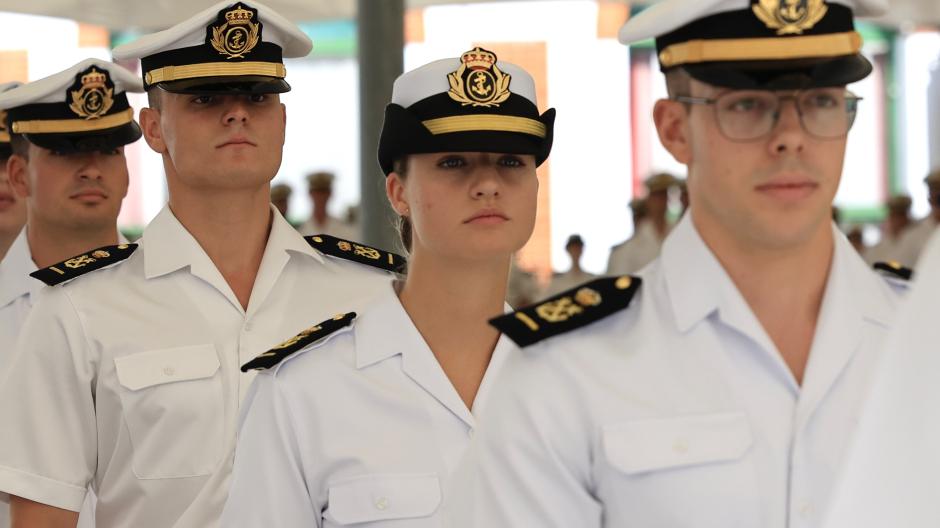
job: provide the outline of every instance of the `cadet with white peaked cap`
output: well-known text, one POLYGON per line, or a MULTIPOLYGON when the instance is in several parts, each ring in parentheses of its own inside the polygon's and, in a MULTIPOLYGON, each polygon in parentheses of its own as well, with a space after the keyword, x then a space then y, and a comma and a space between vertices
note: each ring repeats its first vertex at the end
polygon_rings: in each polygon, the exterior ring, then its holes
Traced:
MULTIPOLYGON (((4 161, 9 158, 12 152, 10 144, 11 137, 8 129, 6 112, 0 109, 0 161, 4 161)), ((13 81, 0 85, 0 94, 19 87, 23 85, 23 83, 18 81, 13 81)))
POLYGON ((669 97, 656 102, 652 113, 662 145, 687 168, 690 207, 663 243, 661 255, 634 276, 613 277, 607 289, 585 285, 492 321, 524 349, 507 360, 473 444, 454 478, 448 517, 455 528, 573 527, 820 528, 868 389, 905 290, 904 270, 881 266, 885 278, 868 266, 832 222, 830 210, 842 176, 846 144, 859 101, 845 86, 871 72, 853 25, 853 9, 875 15, 881 4, 868 0, 827 3, 823 0, 664 0, 629 20, 619 33, 624 42, 655 37, 669 97))
MULTIPOLYGON (((0 491, 10 493, 15 528, 56 524, 73 527, 89 485, 97 494, 96 527, 201 528, 217 526, 228 494, 234 454, 238 411, 253 376, 238 367, 316 321, 358 307, 387 285, 403 258, 375 249, 301 237, 270 203, 270 182, 279 170, 286 131, 286 111, 277 94, 287 90, 282 58, 306 54, 311 42, 298 28, 255 2, 225 2, 176 27, 120 47, 114 56, 142 58, 150 108, 140 109, 140 129, 150 147, 161 156, 167 183, 168 203, 148 225, 137 244, 116 243, 56 261, 30 274, 44 283, 21 330, 6 374, 0 377, 0 401, 16 403, 0 407, 0 491)), ((58 113, 41 114, 41 104, 24 105, 23 111, 37 109, 37 115, 12 122, 36 141, 107 123, 127 127, 119 101, 104 109, 112 88, 101 70, 80 70, 47 94, 58 113), (71 102, 87 115, 65 121, 70 106, 71 102), (86 91, 68 87, 78 80, 86 91)), ((138 77, 120 78, 111 70, 117 98, 120 85, 141 87, 138 77)), ((83 137, 54 139, 81 148, 90 148, 83 137)))
POLYGON ((298 27, 261 3, 253 1, 249 3, 223 1, 194 16, 185 22, 164 31, 151 34, 115 48, 112 53, 116 60, 140 59, 145 86, 148 91, 154 87, 173 93, 281 93, 289 91, 290 87, 285 80, 286 68, 282 59, 304 57, 312 51, 312 42, 298 27))
POLYGON ((402 243, 410 253, 407 278, 389 285, 370 305, 325 321, 310 320, 313 326, 242 367, 260 370, 242 412, 231 494, 222 519, 222 528, 378 526, 441 527, 451 474, 474 437, 480 416, 488 406, 489 390, 504 361, 519 351, 509 339, 487 325, 487 320, 508 310, 505 300, 512 255, 528 241, 535 226, 539 191, 536 168, 549 154, 555 109, 539 114, 532 77, 519 67, 498 61, 495 53, 477 47, 456 58, 436 61, 401 75, 394 85, 377 156, 387 175, 386 188, 393 208, 400 214, 402 243))

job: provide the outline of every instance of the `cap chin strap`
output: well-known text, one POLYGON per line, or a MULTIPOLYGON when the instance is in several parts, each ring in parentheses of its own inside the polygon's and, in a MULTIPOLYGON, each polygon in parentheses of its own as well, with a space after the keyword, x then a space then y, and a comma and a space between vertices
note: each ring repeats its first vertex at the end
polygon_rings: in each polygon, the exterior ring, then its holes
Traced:
POLYGON ((491 131, 523 133, 539 137, 544 139, 547 134, 547 128, 545 124, 533 119, 515 116, 497 115, 459 115, 422 121, 423 125, 434 135, 456 132, 477 131, 491 131))
POLYGON ((862 45, 862 37, 857 31, 839 33, 780 38, 719 39, 711 40, 692 40, 668 46, 659 53, 659 60, 664 68, 670 68, 675 66, 708 62, 765 60, 781 60, 852 55, 860 52, 862 45))
POLYGON ((207 77, 250 76, 261 76, 274 77, 282 79, 286 77, 286 67, 282 63, 264 62, 243 62, 239 63, 212 63, 194 64, 179 66, 167 66, 146 72, 145 80, 148 85, 179 80, 207 77))
POLYGON ((87 132, 107 129, 123 125, 132 121, 135 113, 132 107, 121 112, 100 118, 88 120, 80 118, 75 119, 19 121, 12 123, 12 132, 19 134, 73 133, 78 132, 87 132))

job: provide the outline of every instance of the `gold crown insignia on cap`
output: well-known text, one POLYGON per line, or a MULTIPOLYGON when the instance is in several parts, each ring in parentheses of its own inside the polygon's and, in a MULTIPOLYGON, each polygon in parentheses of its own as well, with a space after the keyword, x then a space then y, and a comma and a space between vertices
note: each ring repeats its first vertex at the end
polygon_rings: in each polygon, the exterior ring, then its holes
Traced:
POLYGON ((91 72, 81 77, 81 83, 85 89, 89 89, 104 88, 107 78, 106 74, 93 70, 91 72))
POLYGON ((106 88, 107 74, 92 68, 91 72, 83 75, 80 79, 82 86, 79 90, 70 91, 72 101, 69 106, 72 111, 87 120, 97 119, 103 116, 113 106, 113 88, 106 88))
POLYGON ((805 30, 810 29, 824 17, 828 10, 824 0, 760 0, 751 7, 755 15, 771 29, 777 29, 777 35, 802 34, 805 30))
POLYGON ((253 17, 253 13, 250 11, 243 8, 240 4, 235 10, 229 11, 224 15, 229 24, 234 25, 248 25, 253 17))
POLYGON ((473 70, 487 70, 494 66, 496 62, 496 55, 493 53, 478 47, 473 50, 464 53, 461 57, 461 61, 469 68, 473 70))
POLYGON ((496 64, 497 59, 495 54, 479 47, 475 48, 461 55, 461 66, 456 72, 448 74, 448 79, 451 89, 447 92, 450 97, 464 106, 470 105, 488 107, 492 106, 497 107, 511 96, 509 89, 511 76, 500 71, 496 64))
POLYGON ((251 22, 254 15, 252 11, 244 9, 240 3, 234 10, 228 11, 224 14, 225 22, 217 27, 212 27, 213 38, 210 43, 220 54, 227 55, 226 59, 243 58, 256 46, 259 40, 260 24, 251 22))

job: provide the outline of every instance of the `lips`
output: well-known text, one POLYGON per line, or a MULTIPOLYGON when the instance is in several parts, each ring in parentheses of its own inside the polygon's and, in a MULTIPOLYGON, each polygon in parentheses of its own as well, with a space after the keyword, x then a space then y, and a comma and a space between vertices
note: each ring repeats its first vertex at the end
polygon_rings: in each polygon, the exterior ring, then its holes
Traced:
POLYGON ((246 138, 242 137, 238 137, 227 140, 217 148, 221 148, 229 146, 255 146, 255 144, 250 141, 246 138))
POLYGON ((10 193, 6 192, 0 192, 0 211, 4 211, 10 207, 15 203, 14 197, 10 193))
POLYGON ((809 177, 799 174, 787 174, 775 177, 769 182, 759 185, 755 188, 758 192, 775 200, 789 203, 802 201, 811 195, 818 189, 819 185, 809 177))
POLYGON ((107 195, 103 190, 92 188, 84 189, 72 195, 71 198, 80 202, 87 203, 99 203, 107 199, 107 195))
POLYGON ((478 225, 496 225, 509 220, 500 208, 496 207, 487 207, 478 211, 463 223, 478 225))

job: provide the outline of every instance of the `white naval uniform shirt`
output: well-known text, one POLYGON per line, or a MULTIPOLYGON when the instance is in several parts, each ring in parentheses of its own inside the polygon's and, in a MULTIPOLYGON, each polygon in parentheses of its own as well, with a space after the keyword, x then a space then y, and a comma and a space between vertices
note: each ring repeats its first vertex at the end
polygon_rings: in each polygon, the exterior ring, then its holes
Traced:
MULTIPOLYGON (((27 227, 24 226, 0 264, 0 380, 12 356, 14 343, 44 283, 28 275, 38 269, 32 258, 27 236, 27 227)), ((79 528, 94 526, 92 517, 94 513, 94 497, 90 493, 82 510, 82 516, 78 524, 79 528)), ((9 497, 7 493, 0 492, 0 528, 10 527, 9 506, 9 497)), ((128 242, 119 232, 118 238, 121 245, 128 242)))
POLYGON ((17 403, 0 407, 0 490, 60 508, 79 511, 89 482, 98 495, 97 527, 210 527, 218 524, 228 490, 235 445, 237 409, 253 375, 240 373, 239 366, 318 320, 358 307, 392 279, 388 273, 323 255, 313 249, 279 214, 272 214, 273 223, 246 311, 205 252, 166 206, 146 229, 137 250, 125 261, 58 286, 43 288, 22 330, 5 377, 0 380, 0 401, 17 403))
POLYGON ((831 509, 825 528, 936 528, 940 525, 940 390, 940 342, 936 333, 940 314, 940 235, 938 230, 925 248, 915 271, 911 294, 900 310, 863 416, 831 509))
POLYGON ((500 337, 471 410, 467 408, 403 307, 390 285, 372 307, 360 315, 351 327, 338 331, 255 378, 240 419, 239 447, 230 498, 223 516, 222 527, 311 527, 328 528, 353 525, 358 528, 383 527, 433 528, 442 526, 441 503, 447 492, 449 479, 470 442, 494 378, 507 356, 518 349, 505 335, 500 337))
POLYGON ((528 347, 508 359, 493 389, 489 407, 474 444, 454 480, 450 510, 456 527, 509 527, 809 528, 818 526, 870 378, 900 297, 886 281, 870 270, 836 228, 834 255, 802 388, 798 385, 776 348, 715 256, 710 252, 686 215, 665 243, 662 258, 642 272, 643 283, 631 306, 595 323, 528 347))

